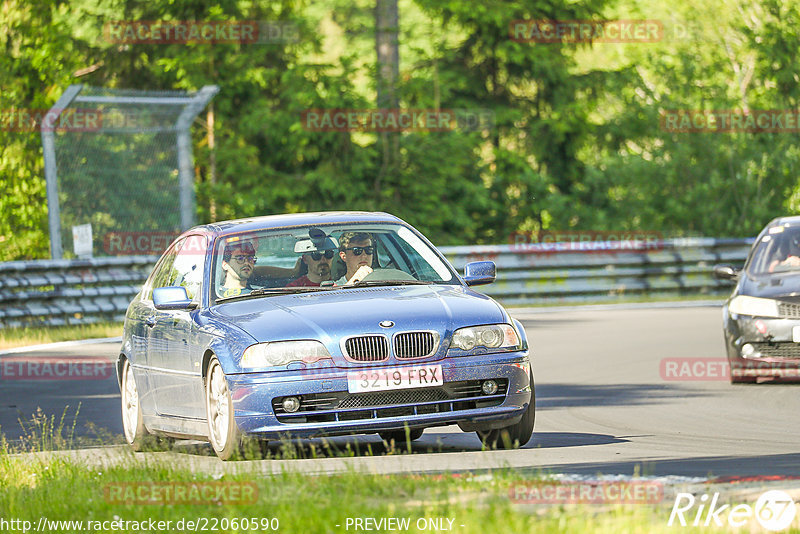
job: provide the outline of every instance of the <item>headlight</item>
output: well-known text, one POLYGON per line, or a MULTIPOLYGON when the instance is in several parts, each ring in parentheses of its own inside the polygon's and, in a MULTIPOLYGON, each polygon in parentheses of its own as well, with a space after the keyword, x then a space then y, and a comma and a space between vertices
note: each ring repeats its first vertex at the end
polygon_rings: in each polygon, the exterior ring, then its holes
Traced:
POLYGON ((729 307, 729 312, 737 314, 750 316, 771 317, 780 317, 778 309, 778 303, 774 300, 740 295, 731 300, 729 307))
POLYGON ((467 351, 479 347, 483 347, 491 349, 521 349, 521 344, 515 329, 510 324, 496 324, 494 325, 488 325, 462 328, 454 331, 451 347, 467 351))
POLYGON ((269 342, 252 345, 245 350, 241 362, 242 368, 253 368, 282 366, 294 361, 299 361, 307 363, 313 363, 323 359, 331 359, 331 356, 325 347, 321 342, 312 340, 297 341, 269 342))

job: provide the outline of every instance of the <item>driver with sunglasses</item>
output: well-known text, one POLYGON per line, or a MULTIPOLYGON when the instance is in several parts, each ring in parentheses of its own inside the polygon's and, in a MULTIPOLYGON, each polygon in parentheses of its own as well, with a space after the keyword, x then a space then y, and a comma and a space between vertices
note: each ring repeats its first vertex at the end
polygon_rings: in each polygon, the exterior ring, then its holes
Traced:
POLYGON ((315 287, 320 286, 322 282, 331 280, 331 266, 336 248, 336 244, 329 236, 319 237, 312 235, 312 239, 298 243, 297 248, 306 249, 302 255, 301 260, 307 267, 308 273, 287 284, 287 287, 315 287))
POLYGON ((361 280, 367 275, 373 271, 372 267, 373 257, 375 251, 374 242, 370 234, 363 232, 346 232, 341 235, 339 239, 339 255, 345 264, 347 269, 346 274, 336 281, 337 286, 348 284, 353 284, 361 280))

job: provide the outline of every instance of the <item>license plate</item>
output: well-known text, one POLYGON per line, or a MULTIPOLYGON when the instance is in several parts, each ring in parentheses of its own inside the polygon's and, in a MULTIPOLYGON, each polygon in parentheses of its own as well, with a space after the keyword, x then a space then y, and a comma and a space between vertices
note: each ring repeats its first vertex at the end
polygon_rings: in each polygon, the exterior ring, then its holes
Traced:
POLYGON ((375 368, 347 373, 348 383, 348 392, 353 393, 439 386, 443 385, 443 374, 441 365, 420 366, 391 368, 375 368))

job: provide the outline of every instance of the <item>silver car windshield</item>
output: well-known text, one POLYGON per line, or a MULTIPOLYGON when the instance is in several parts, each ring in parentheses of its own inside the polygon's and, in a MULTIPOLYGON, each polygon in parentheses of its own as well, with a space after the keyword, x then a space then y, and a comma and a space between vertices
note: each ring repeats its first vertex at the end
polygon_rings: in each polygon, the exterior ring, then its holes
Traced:
POLYGON ((787 273, 800 274, 800 227, 780 226, 770 227, 760 239, 754 251, 748 266, 748 272, 755 276, 763 276, 773 274, 787 273))
POLYGON ((460 284, 451 266, 414 231, 402 224, 351 224, 318 225, 257 231, 220 237, 215 244, 211 290, 212 301, 249 294, 279 294, 283 292, 345 289, 353 286, 352 280, 358 280, 358 285, 387 285, 432 283, 445 284, 460 284))

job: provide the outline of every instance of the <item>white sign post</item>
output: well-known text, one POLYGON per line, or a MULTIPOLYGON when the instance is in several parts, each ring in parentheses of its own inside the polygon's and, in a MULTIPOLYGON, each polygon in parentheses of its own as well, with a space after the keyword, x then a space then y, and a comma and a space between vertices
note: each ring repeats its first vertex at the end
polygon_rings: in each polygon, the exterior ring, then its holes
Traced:
POLYGON ((74 254, 80 258, 91 258, 93 254, 93 241, 92 228, 91 224, 82 224, 84 225, 73 226, 72 229, 74 254))

